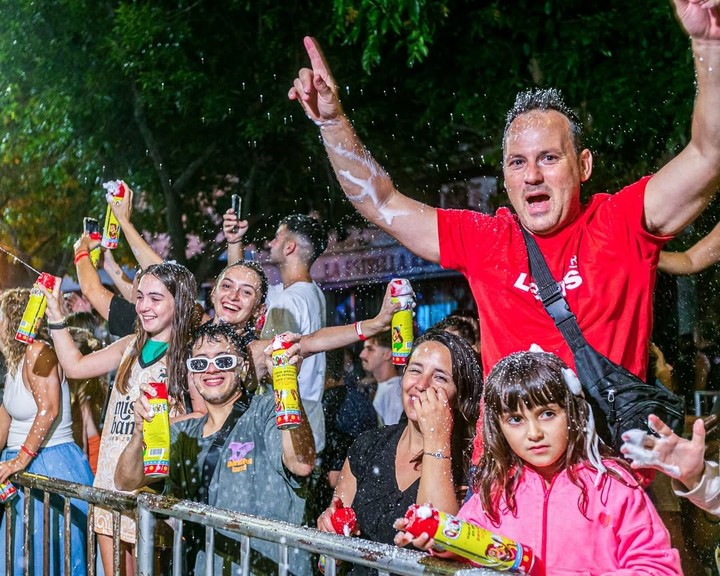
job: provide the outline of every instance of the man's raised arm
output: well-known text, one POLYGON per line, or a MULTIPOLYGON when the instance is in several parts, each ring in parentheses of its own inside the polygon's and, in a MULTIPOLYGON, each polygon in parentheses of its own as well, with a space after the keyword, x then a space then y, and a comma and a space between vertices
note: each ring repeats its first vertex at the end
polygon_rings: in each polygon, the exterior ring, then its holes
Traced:
POLYGON ((290 99, 298 101, 309 118, 320 127, 322 139, 338 179, 347 197, 365 218, 387 232, 418 256, 433 262, 439 262, 438 232, 435 208, 416 201, 398 192, 389 176, 369 153, 360 140, 342 108, 337 92, 337 86, 331 74, 319 45, 313 38, 307 37, 303 41, 311 63, 311 68, 302 68, 288 94, 290 99))
POLYGON ((682 152, 659 171, 648 183, 645 199, 645 217, 647 229, 653 233, 667 235, 676 234, 697 217, 711 200, 720 185, 720 7, 720 0, 673 0, 678 19, 691 38, 697 81, 697 93, 694 109, 690 142, 682 152))

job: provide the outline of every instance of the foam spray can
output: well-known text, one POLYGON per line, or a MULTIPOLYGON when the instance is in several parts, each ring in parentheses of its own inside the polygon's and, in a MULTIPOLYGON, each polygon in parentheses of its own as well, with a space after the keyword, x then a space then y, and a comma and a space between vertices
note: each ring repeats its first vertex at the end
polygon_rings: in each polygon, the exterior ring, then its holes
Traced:
POLYGON ((392 317, 391 327, 392 343, 392 354, 393 364, 398 365, 405 365, 412 348, 414 338, 413 335, 413 313, 414 293, 408 279, 393 279, 391 282, 391 300, 393 303, 398 302, 402 305, 401 309, 394 313, 392 317))
POLYGON ((292 346, 292 342, 286 341, 282 335, 273 337, 272 348, 272 371, 273 387, 275 398, 276 424, 278 429, 292 429, 298 427, 301 422, 300 400, 297 376, 297 367, 293 364, 289 364, 287 350, 292 346))
POLYGON ((47 303, 45 296, 38 287, 38 285, 44 286, 47 290, 52 291, 54 287, 55 279, 51 274, 42 272, 39 276, 30 292, 30 296, 17 331, 15 336, 16 340, 29 344, 34 342, 37 333, 45 313, 47 303))
POLYGON ((6 483, 0 483, 0 503, 4 504, 10 502, 15 498, 17 494, 17 490, 13 484, 8 482, 6 483))
POLYGON ((439 551, 450 551, 479 565, 501 571, 516 572, 522 574, 530 574, 534 564, 534 554, 532 550, 518 542, 493 533, 485 529, 440 511, 428 505, 420 505, 414 504, 409 507, 405 517, 409 522, 405 530, 417 538, 424 532, 435 540, 434 548, 439 551))
MULTIPOLYGON (((354 510, 350 507, 346 507, 340 502, 331 517, 331 523, 336 534, 341 534, 347 537, 351 536, 357 530, 357 518, 354 510)), ((319 571, 324 574, 325 570, 325 566, 327 561, 325 556, 321 555, 319 559, 318 566, 319 571)), ((336 564, 340 563, 339 559, 336 564)))
MULTIPOLYGON (((120 225, 112 210, 108 204, 105 218, 101 245, 106 248, 111 249, 117 248, 120 234, 120 225)), ((117 205, 125 195, 126 189, 125 183, 121 180, 105 182, 102 186, 112 197, 111 201, 117 205)))
POLYGON ((166 384, 161 382, 150 382, 149 384, 156 392, 155 396, 146 395, 152 410, 153 417, 151 421, 143 420, 143 456, 144 472, 146 477, 168 477, 169 471, 170 436, 168 401, 168 393, 166 384))
MULTIPOLYGON (((101 254, 101 249, 99 245, 94 248, 90 250, 90 254, 89 255, 91 262, 95 268, 97 268, 101 254)), ((93 232, 89 234, 91 240, 96 241, 102 241, 102 235, 98 232, 93 232)))

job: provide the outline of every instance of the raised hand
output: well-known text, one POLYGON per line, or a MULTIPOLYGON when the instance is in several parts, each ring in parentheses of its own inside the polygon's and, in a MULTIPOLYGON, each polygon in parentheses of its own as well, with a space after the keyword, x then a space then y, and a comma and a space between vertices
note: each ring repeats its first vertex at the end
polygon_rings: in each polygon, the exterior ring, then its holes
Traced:
POLYGON ((311 68, 302 68, 288 93, 289 99, 298 101, 301 105, 309 118, 321 126, 329 124, 338 119, 343 113, 337 91, 337 85, 330 71, 323 53, 317 41, 311 37, 304 37, 304 45, 311 62, 311 68))
POLYGON ((699 418, 693 425, 693 435, 690 441, 677 436, 663 421, 653 414, 649 418, 649 424, 657 433, 659 437, 651 435, 639 430, 632 430, 623 434, 624 443, 621 448, 621 452, 631 461, 632 468, 652 468, 660 471, 680 481, 689 489, 693 489, 699 482, 702 477, 705 466, 704 456, 705 450, 705 430, 703 420, 699 418))
POLYGON ((720 0, 673 0, 677 16, 679 20, 691 38, 696 39, 715 40, 720 41, 720 0))
POLYGON ((223 216, 223 224, 222 228, 227 244, 235 244, 241 242, 249 227, 249 224, 247 220, 238 220, 237 216, 234 211, 230 207, 223 216))
POLYGON ((130 217, 132 209, 133 191, 125 183, 125 195, 121 198, 113 197, 109 191, 106 197, 108 203, 111 209, 121 226, 126 226, 130 221, 130 217))

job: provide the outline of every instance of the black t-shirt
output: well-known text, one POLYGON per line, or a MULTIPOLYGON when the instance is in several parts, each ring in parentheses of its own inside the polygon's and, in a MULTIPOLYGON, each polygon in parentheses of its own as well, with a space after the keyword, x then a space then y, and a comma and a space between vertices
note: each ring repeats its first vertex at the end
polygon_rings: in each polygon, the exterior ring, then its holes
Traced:
POLYGON ((396 482, 395 460, 398 443, 407 423, 402 423, 367 432, 360 435, 349 450, 348 457, 351 470, 356 479, 357 490, 352 506, 356 513, 362 537, 377 542, 392 544, 397 531, 392 527, 395 520, 404 516, 409 506, 415 503, 419 487, 419 478, 402 493, 396 482))
POLYGON ((137 316, 134 304, 116 295, 112 297, 109 308, 108 323, 108 330, 112 335, 120 338, 130 334, 134 333, 137 316))

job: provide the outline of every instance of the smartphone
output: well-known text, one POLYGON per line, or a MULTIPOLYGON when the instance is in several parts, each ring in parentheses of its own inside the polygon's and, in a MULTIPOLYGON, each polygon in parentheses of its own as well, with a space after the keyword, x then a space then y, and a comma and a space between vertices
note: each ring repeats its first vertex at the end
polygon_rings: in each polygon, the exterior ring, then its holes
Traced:
POLYGON ((238 222, 241 218, 241 197, 237 194, 233 194, 231 198, 231 203, 232 201, 231 207, 234 213, 237 216, 238 222))
POLYGON ((93 218, 89 217, 85 217, 83 220, 83 227, 85 232, 89 234, 95 233, 99 233, 100 229, 99 228, 99 223, 98 219, 93 218))

